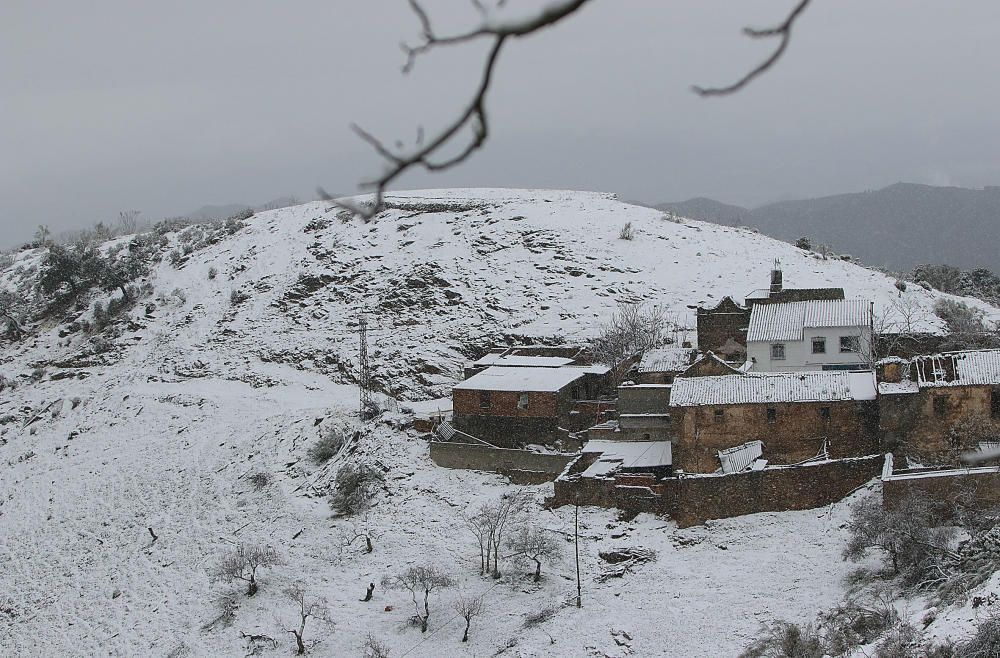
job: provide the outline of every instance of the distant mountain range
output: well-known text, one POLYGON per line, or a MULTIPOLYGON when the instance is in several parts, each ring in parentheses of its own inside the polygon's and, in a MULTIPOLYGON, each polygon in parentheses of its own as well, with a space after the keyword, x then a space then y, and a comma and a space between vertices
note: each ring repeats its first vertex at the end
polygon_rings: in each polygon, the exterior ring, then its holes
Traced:
POLYGON ((827 243, 836 253, 848 253, 865 263, 905 272, 922 263, 944 263, 965 269, 982 267, 1000 272, 1000 185, 977 189, 898 183, 880 190, 774 203, 751 209, 727 204, 709 198, 696 198, 681 202, 656 204, 655 208, 672 211, 682 216, 725 225, 755 227, 765 235, 792 242, 804 235, 815 245, 827 243))

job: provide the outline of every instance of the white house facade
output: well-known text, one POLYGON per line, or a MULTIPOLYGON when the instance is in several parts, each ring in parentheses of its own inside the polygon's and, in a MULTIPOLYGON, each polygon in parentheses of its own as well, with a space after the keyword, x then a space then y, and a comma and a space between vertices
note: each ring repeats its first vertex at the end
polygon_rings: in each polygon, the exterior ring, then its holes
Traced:
POLYGON ((865 300, 819 300, 787 303, 754 304, 747 336, 747 354, 753 365, 753 370, 770 372, 866 369, 870 367, 870 352, 872 345, 872 303, 865 300))

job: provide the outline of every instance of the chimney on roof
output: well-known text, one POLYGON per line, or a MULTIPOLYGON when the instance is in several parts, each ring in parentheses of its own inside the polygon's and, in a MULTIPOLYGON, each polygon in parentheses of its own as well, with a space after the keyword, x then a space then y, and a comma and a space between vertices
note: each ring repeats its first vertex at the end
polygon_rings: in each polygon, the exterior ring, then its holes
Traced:
POLYGON ((783 276, 780 267, 780 261, 776 259, 772 271, 771 269, 770 288, 770 294, 773 295, 782 291, 783 287, 783 276))

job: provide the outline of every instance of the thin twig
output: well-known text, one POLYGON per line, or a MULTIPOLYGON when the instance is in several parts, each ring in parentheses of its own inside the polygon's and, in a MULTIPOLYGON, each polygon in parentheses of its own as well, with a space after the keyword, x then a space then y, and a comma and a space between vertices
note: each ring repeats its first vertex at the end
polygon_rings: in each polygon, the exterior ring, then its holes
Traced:
POLYGON ((748 27, 744 28, 743 33, 753 39, 780 37, 779 45, 771 55, 760 64, 734 83, 725 87, 705 88, 695 85, 692 90, 702 97, 726 95, 737 92, 749 83, 772 67, 782 56, 789 43, 795 22, 808 6, 812 0, 800 0, 783 22, 775 27, 763 29, 757 29, 748 27))

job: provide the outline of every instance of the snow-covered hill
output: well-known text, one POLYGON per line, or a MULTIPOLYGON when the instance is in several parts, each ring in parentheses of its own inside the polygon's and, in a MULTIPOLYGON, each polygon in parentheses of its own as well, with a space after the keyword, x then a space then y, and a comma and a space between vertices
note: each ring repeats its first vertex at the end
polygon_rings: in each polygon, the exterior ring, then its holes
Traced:
MULTIPOLYGON (((376 424, 351 450, 388 468, 388 488, 371 516, 380 533, 374 554, 340 553, 335 537, 351 521, 333 520, 322 494, 346 455, 318 468, 304 454, 329 423, 348 423, 356 408, 357 320, 363 310, 372 324, 371 360, 380 388, 403 405, 447 395, 464 361, 496 342, 520 340, 580 341, 591 335, 622 300, 660 304, 693 325, 692 305, 761 288, 777 258, 789 287, 843 286, 849 297, 871 298, 884 310, 902 295, 927 313, 939 295, 911 285, 901 294, 890 277, 840 260, 825 260, 749 231, 692 221, 669 221, 661 212, 620 203, 610 195, 561 191, 455 190, 394 194, 388 210, 366 224, 320 202, 259 213, 234 235, 195 250, 174 266, 165 258, 147 279, 155 291, 133 309, 115 337, 95 339, 70 324, 83 311, 33 329, 28 339, 1 347, 0 373, 17 385, 0 392, 0 655, 244 655, 240 631, 271 634, 287 649, 294 608, 280 590, 298 579, 331 602, 333 624, 309 626, 315 655, 358 655, 369 631, 389 644, 393 655, 731 655, 743 647, 762 622, 780 617, 806 622, 841 596, 844 508, 750 517, 681 532, 654 518, 620 523, 607 511, 581 511, 585 607, 561 609, 550 622, 525 630, 524 616, 575 592, 567 560, 539 587, 517 577, 496 582, 478 577, 474 541, 463 527, 459 513, 510 488, 500 477, 434 468, 423 441, 389 424, 376 424), (465 593, 487 593, 488 610, 464 648, 450 603, 458 592, 442 591, 428 636, 408 627, 409 596, 378 590, 374 603, 359 603, 367 583, 419 562, 434 562, 454 573, 465 593), (214 597, 238 587, 210 582, 210 568, 228 546, 247 539, 276 546, 285 564, 264 573, 260 596, 244 600, 232 627, 201 628, 216 616, 214 597), (623 578, 597 583, 598 550, 625 543, 657 549, 660 559, 623 578), (257 471, 270 474, 271 482, 258 491, 248 480, 257 471), (627 221, 636 229, 634 240, 617 239, 627 221)), ((0 286, 11 288, 30 277, 42 253, 28 250, 0 274, 0 286)), ((565 511, 536 513, 537 522, 568 537, 572 517, 565 511)))

